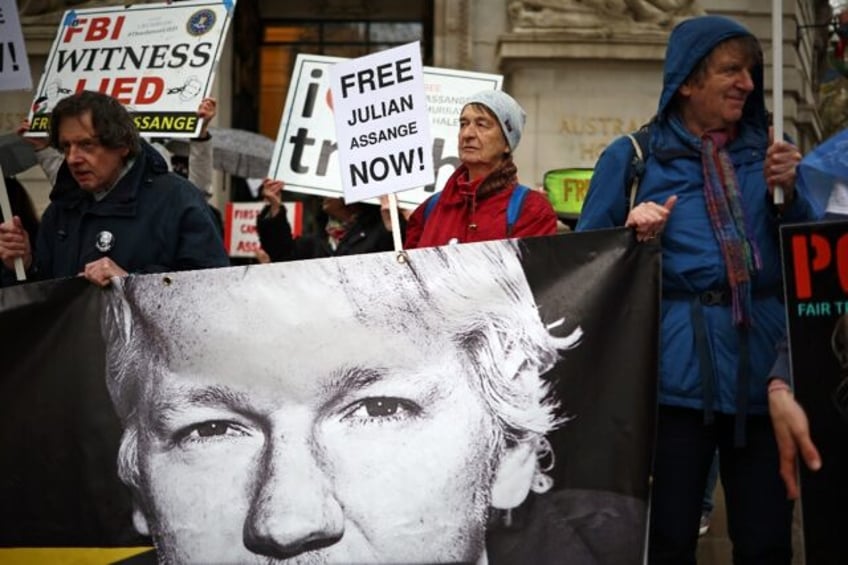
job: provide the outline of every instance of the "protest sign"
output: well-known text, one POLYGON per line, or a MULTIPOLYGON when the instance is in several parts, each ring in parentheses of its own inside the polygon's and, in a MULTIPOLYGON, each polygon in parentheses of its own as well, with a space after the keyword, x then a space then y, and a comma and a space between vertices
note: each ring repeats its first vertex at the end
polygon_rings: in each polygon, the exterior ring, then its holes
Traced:
MULTIPOLYGON (((330 100, 330 68, 335 64, 347 60, 342 58, 299 54, 295 62, 278 134, 269 174, 272 178, 284 180, 287 190, 322 196, 343 196, 343 191, 338 156, 334 116, 330 100)), ((485 89, 500 89, 502 82, 501 75, 428 67, 423 68, 432 144, 428 152, 432 160, 435 182, 418 188, 397 193, 400 206, 414 208, 434 192, 440 190, 459 163, 457 143, 460 112, 468 96, 485 89)))
POLYGON ((50 113, 58 101, 75 92, 93 90, 110 95, 126 105, 141 135, 191 138, 198 135, 202 125, 196 114, 200 103, 210 91, 223 44, 235 7, 235 0, 191 0, 183 2, 164 4, 140 4, 65 11, 47 60, 29 115, 32 135, 48 135, 50 123, 50 113))
POLYGON ((545 173, 543 180, 543 186, 557 214, 563 217, 574 219, 578 218, 590 184, 594 169, 580 168, 554 169, 545 173))
POLYGON ((837 565, 845 562, 843 534, 848 528, 848 516, 845 511, 848 501, 848 486, 845 481, 848 470, 848 221, 785 225, 781 232, 790 353, 795 396, 807 413, 811 436, 822 457, 823 466, 814 473, 800 464, 802 522, 804 533, 804 552, 807 563, 819 565, 837 565))
POLYGON ((0 91, 13 90, 27 90, 32 88, 32 81, 26 48, 19 19, 15 0, 0 0, 0 42, 0 91))
POLYGON ((626 229, 409 250, 403 263, 391 252, 230 268, 129 276, 103 290, 78 277, 0 289, 0 333, 6 369, 0 375, 0 427, 0 451, 13 454, 0 467, 0 562, 19 562, 31 548, 55 548, 42 561, 68 562, 69 548, 148 546, 148 562, 239 563, 300 558, 330 563, 467 562, 556 564, 563 558, 586 565, 641 565, 644 548, 658 368, 660 248, 638 244, 626 229))
MULTIPOLYGON (((256 220, 264 206, 265 202, 227 202, 224 223, 224 241, 225 247, 230 257, 254 258, 261 247, 256 226, 256 220)), ((302 232, 302 204, 298 202, 282 202, 283 206, 291 227, 292 237, 299 237, 302 232)))
POLYGON ((412 43, 336 64, 330 69, 331 97, 333 104, 340 171, 346 204, 433 183, 433 161, 429 158, 430 138, 419 42, 412 43))

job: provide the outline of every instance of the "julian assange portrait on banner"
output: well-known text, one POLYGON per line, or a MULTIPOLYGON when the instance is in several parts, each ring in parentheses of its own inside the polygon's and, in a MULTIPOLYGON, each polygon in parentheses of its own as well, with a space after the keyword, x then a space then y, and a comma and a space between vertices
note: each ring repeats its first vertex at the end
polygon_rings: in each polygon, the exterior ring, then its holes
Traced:
POLYGON ((119 474, 133 494, 135 528, 152 538, 160 563, 267 563, 271 559, 288 559, 293 563, 487 563, 486 530, 491 517, 519 506, 529 495, 550 489, 551 450, 545 435, 565 422, 546 373, 582 338, 580 328, 559 338, 543 323, 521 265, 517 241, 494 242, 414 250, 405 264, 389 253, 272 265, 114 279, 107 295, 102 322, 107 354, 107 388, 124 429, 119 452, 119 474))

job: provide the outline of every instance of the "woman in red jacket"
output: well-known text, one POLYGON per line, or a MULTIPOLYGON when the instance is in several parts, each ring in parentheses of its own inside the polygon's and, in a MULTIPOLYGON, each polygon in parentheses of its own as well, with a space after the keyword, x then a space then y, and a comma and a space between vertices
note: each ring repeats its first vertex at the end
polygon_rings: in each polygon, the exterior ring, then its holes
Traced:
POLYGON ((519 104, 509 95, 501 91, 481 91, 471 97, 461 111, 458 146, 461 165, 448 180, 436 203, 426 201, 417 208, 408 221, 405 245, 407 249, 459 243, 555 234, 557 229, 556 213, 543 193, 522 188, 524 201, 514 202, 513 194, 519 186, 516 167, 512 154, 520 140, 526 114, 519 104), (520 209, 512 222, 508 221, 507 212, 511 202, 520 209))

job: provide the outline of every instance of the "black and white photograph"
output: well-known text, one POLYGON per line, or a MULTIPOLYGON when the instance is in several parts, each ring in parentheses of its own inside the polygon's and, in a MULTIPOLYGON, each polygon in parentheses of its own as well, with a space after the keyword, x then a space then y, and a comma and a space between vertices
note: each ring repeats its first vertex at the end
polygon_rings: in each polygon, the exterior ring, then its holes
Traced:
POLYGON ((0 326, 4 342, 35 338, 18 325, 21 315, 53 318, 55 331, 42 333, 40 349, 9 348, 12 374, 3 379, 4 390, 26 375, 40 386, 21 393, 2 412, 5 429, 28 429, 28 433, 2 437, 4 447, 21 455, 3 469, 2 546, 140 546, 134 562, 248 563, 290 559, 292 563, 473 563, 557 562, 565 550, 573 563, 640 563, 643 549, 656 358, 624 361, 630 347, 656 346, 658 260, 656 250, 640 245, 623 229, 597 233, 503 241, 278 264, 127 277, 102 290, 70 280, 5 289, 0 326), (612 390, 628 397, 627 403, 603 398, 612 390), (101 473, 108 468, 115 480, 104 481, 101 473), (30 513, 25 529, 18 517, 30 513))

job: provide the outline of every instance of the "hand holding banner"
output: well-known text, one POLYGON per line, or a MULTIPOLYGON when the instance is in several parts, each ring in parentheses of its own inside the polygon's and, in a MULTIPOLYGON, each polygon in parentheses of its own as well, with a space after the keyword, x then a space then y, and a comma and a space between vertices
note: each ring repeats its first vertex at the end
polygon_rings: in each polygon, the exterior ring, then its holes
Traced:
MULTIPOLYGON (((7 221, 12 221, 13 215, 3 174, 2 167, 0 167, 0 211, 3 217, 7 221)), ((16 280, 21 281, 26 281, 26 274, 22 258, 16 258, 14 261, 16 277, 16 280)))

